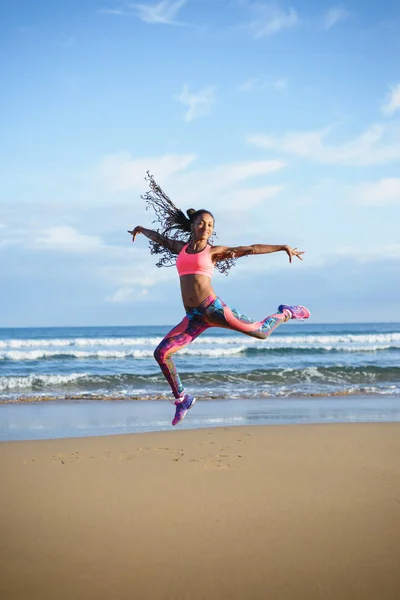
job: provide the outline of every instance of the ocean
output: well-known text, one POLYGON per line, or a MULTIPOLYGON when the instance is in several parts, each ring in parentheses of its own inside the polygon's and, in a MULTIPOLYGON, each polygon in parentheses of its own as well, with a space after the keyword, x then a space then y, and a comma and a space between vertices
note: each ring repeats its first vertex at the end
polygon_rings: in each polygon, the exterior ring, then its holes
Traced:
MULTIPOLYGON (((219 328, 209 330, 175 356, 177 367, 186 390, 195 394, 199 401, 239 402, 244 409, 251 402, 277 402, 278 411, 284 412, 289 400, 301 401, 306 410, 307 403, 320 397, 325 404, 329 398, 355 402, 370 400, 377 411, 390 400, 391 406, 400 407, 400 323, 320 324, 290 322, 278 328, 266 342, 219 328)), ((167 402, 171 413, 169 388, 153 357, 154 348, 172 326, 127 326, 117 327, 19 328, 0 329, 0 405, 31 404, 30 415, 34 408, 45 403, 53 405, 75 403, 122 402, 167 402)))

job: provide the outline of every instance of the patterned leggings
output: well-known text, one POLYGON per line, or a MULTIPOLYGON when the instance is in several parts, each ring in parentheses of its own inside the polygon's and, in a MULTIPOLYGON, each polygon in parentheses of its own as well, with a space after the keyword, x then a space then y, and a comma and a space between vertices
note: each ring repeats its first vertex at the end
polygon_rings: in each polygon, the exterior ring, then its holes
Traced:
POLYGON ((266 339, 282 323, 288 320, 289 316, 283 313, 274 314, 259 322, 252 320, 226 305, 222 300, 211 295, 204 300, 198 307, 188 309, 184 318, 179 324, 166 335, 155 350, 154 356, 170 386, 175 399, 182 397, 184 389, 172 358, 173 354, 189 344, 210 327, 220 327, 240 332, 259 339, 266 339))

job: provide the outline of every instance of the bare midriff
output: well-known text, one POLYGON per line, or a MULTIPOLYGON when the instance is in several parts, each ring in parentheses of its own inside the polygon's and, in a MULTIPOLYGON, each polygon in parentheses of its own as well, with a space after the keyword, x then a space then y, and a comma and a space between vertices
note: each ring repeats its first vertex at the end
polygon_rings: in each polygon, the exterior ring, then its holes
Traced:
POLYGON ((195 308, 201 304, 208 296, 212 295, 216 296, 211 284, 211 280, 208 276, 200 274, 191 274, 189 275, 182 275, 180 278, 180 283, 183 303, 186 308, 195 308))

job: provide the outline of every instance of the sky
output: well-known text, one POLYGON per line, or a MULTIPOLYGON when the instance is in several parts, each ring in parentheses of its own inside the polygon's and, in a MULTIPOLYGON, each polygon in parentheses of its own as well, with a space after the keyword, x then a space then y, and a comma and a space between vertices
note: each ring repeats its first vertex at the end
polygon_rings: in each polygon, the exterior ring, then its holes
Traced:
POLYGON ((226 303, 257 320, 272 314, 280 303, 307 305, 314 323, 400 321, 400 4, 394 0, 355 0, 340 4, 323 0, 264 1, 258 0, 145 0, 139 3, 116 0, 0 0, 0 134, 0 262, 1 268, 0 327, 130 325, 174 325, 184 316, 176 268, 157 268, 144 235, 132 242, 127 230, 139 225, 152 229, 154 217, 141 197, 148 189, 145 177, 148 169, 179 208, 208 208, 215 216, 216 243, 225 245, 288 244, 305 252, 303 261, 289 262, 284 252, 240 258, 228 276, 216 272, 213 289, 226 303))

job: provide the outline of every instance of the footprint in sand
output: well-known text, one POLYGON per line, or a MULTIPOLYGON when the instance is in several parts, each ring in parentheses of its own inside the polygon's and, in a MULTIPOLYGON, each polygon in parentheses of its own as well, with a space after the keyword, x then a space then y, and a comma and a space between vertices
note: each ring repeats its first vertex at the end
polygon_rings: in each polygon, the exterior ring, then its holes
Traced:
POLYGON ((215 461, 209 461, 211 462, 204 464, 205 468, 210 469, 228 470, 231 469, 231 465, 229 463, 225 464, 221 463, 223 462, 219 460, 215 461))
POLYGON ((231 458, 227 455, 207 455, 199 457, 205 462, 204 467, 208 469, 215 469, 226 470, 231 469, 231 464, 226 459, 231 458))
POLYGON ((74 462, 81 459, 82 458, 79 452, 72 452, 74 453, 69 453, 65 455, 64 454, 60 454, 52 455, 53 463, 65 464, 67 462, 74 462))

